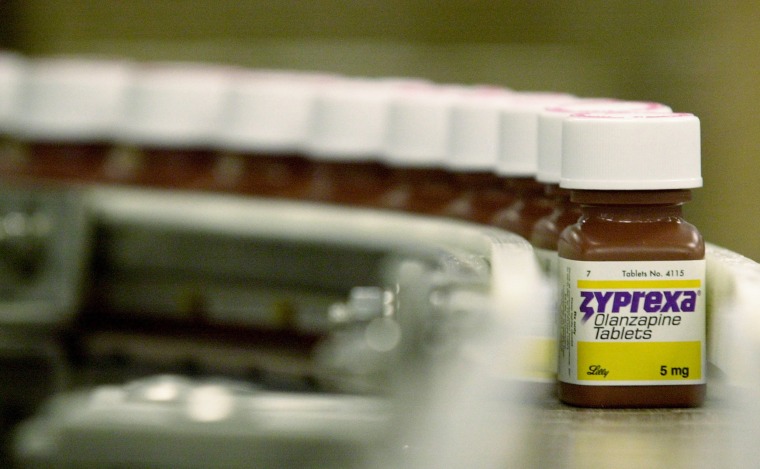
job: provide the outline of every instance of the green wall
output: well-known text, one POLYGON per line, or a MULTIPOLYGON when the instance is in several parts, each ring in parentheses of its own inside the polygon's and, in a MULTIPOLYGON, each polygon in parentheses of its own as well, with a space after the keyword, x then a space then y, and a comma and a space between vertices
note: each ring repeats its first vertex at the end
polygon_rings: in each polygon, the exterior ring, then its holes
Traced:
POLYGON ((234 0, 6 0, 0 7, 3 22, 0 38, 4 45, 32 55, 84 53, 124 56, 148 60, 203 60, 252 66, 333 71, 355 75, 422 76, 443 82, 492 83, 519 89, 552 89, 588 95, 662 101, 678 111, 693 112, 702 118, 704 188, 697 191, 686 212, 709 240, 760 261, 760 244, 753 234, 760 215, 760 166, 755 159, 760 139, 760 120, 756 116, 760 103, 760 27, 760 3, 712 1, 496 1, 474 0, 436 1, 234 0))

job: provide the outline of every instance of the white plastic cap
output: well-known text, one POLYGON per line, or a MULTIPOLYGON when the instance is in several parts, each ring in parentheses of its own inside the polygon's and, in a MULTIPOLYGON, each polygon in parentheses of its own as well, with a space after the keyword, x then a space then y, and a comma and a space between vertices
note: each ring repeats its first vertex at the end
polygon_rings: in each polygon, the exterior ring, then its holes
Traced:
POLYGON ((495 88, 488 89, 484 88, 462 97, 453 106, 451 113, 450 140, 447 166, 451 169, 457 171, 493 171, 498 163, 500 152, 500 122, 502 110, 514 102, 514 93, 505 89, 495 88))
POLYGON ((501 146, 499 161, 496 170, 498 174, 510 177, 536 177, 538 163, 538 114, 547 108, 575 101, 580 99, 571 95, 559 93, 517 93, 512 104, 501 112, 500 132, 501 146))
POLYGON ((221 113, 230 77, 230 71, 224 68, 198 64, 167 63, 147 65, 137 69, 127 96, 128 100, 121 126, 119 140, 132 144, 175 148, 207 146, 211 144, 220 123, 221 113))
POLYGON ((565 118, 574 114, 591 112, 610 113, 672 113, 671 108, 661 103, 651 102, 629 101, 609 99, 585 99, 575 102, 546 109, 539 115, 538 140, 538 167, 536 179, 542 183, 553 184, 559 183, 562 160, 562 124, 565 118))
POLYGON ((378 160, 382 151, 387 125, 392 94, 395 87, 394 83, 368 79, 366 80, 344 80, 322 89, 315 101, 312 125, 306 148, 310 155, 325 160, 359 161, 378 160))
POLYGON ((247 152, 294 152, 300 150, 305 143, 311 123, 314 100, 320 88, 341 79, 328 75, 318 75, 278 72, 260 73, 248 71, 235 74, 225 104, 224 114, 218 135, 219 145, 229 149, 247 152))
POLYGON ((683 113, 640 114, 630 113, 611 114, 597 113, 588 113, 569 117, 563 123, 563 159, 560 187, 572 189, 603 190, 659 190, 696 188, 702 185, 700 161, 700 122, 695 115, 683 113))
POLYGON ((0 133, 8 132, 12 123, 12 119, 17 109, 21 84, 24 79, 25 65, 25 61, 20 55, 9 52, 0 52, 0 133))
POLYGON ((107 139, 112 137, 123 109, 126 88, 129 84, 131 67, 129 62, 80 58, 49 58, 29 61, 21 90, 14 126, 14 133, 23 139, 37 140, 88 141, 107 139))
POLYGON ((448 152, 451 110, 456 99, 468 92, 468 88, 451 86, 410 85, 398 88, 392 99, 384 147, 384 156, 387 163, 394 166, 427 168, 434 167, 441 167, 445 165, 448 152))

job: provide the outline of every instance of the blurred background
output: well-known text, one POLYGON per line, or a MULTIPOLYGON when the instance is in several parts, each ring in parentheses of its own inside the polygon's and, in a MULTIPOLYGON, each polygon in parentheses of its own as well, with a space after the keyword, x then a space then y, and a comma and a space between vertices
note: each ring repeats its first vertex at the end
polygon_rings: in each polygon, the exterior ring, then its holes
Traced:
POLYGON ((62 54, 92 54, 148 60, 190 60, 268 68, 324 71, 367 76, 418 76, 441 82, 498 84, 518 90, 557 90, 582 95, 660 101, 679 111, 696 113, 702 120, 704 189, 697 190, 687 209, 688 218, 702 230, 706 239, 760 261, 760 244, 755 237, 755 221, 760 219, 760 165, 755 160, 760 140, 760 119, 755 117, 760 103, 760 3, 705 1, 536 1, 452 0, 441 2, 417 0, 308 0, 3 0, 0 4, 0 46, 31 56, 62 54))

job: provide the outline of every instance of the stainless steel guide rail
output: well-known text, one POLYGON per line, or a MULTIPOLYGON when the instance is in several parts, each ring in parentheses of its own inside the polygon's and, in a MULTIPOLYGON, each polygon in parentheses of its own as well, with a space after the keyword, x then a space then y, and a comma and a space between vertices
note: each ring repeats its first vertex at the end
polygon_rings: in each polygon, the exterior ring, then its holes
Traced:
MULTIPOLYGON (((380 447, 390 442, 390 423, 406 417, 396 413, 393 395, 415 396, 423 402, 429 373, 464 344, 467 332, 492 314, 508 322, 517 303, 540 283, 529 245, 514 235, 461 223, 396 214, 218 195, 96 187, 57 190, 75 200, 82 242, 77 253, 78 277, 72 282, 81 296, 61 303, 66 311, 51 320, 54 330, 81 324, 81 314, 133 313, 151 324, 189 324, 221 330, 264 329, 322 337, 313 353, 295 357, 259 350, 259 342, 210 343, 205 332, 189 338, 185 328, 182 336, 125 333, 117 328, 86 330, 84 362, 71 369, 65 349, 56 365, 81 391, 71 393, 64 383, 51 390, 52 402, 15 432, 15 458, 24 465, 95 465, 112 463, 133 466, 185 467, 242 465, 264 460, 267 467, 289 467, 297 461, 307 467, 344 467, 365 464, 380 447), (102 372, 98 355, 118 352, 149 370, 171 368, 174 359, 200 349, 195 379, 175 373, 130 381, 136 373, 102 372), (237 366, 263 368, 274 373, 307 376, 317 381, 318 394, 253 388, 241 390, 237 366), (344 302, 357 287, 382 293, 382 309, 348 321, 335 321, 330 311, 362 308, 362 301, 344 302), (284 297, 290 302, 284 319, 277 306, 284 297), (181 293, 196 288, 188 308, 181 293), (345 392, 361 392, 366 397, 352 397, 345 392), (216 406, 214 417, 203 414, 216 406), (202 378, 208 373, 225 378, 202 378), (262 419, 275 427, 256 424, 262 419), (270 402, 280 403, 267 411, 270 402)), ((69 213, 49 205, 47 209, 64 219, 69 213)))

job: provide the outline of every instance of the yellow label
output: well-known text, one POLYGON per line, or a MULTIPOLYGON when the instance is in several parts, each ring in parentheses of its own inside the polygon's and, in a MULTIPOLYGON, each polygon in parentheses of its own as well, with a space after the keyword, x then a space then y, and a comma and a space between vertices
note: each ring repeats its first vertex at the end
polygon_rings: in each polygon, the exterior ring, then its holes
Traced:
POLYGON ((579 261, 560 258, 559 281, 560 297, 558 321, 558 378, 561 382, 592 386, 701 384, 705 382, 705 337, 706 333, 705 304, 705 260, 659 261, 579 261))
POLYGON ((689 342, 578 342, 577 369, 577 380, 582 381, 678 381, 702 379, 702 344, 698 340, 689 342))
POLYGON ((611 281, 607 280, 577 280, 577 286, 580 289, 638 289, 669 288, 700 288, 702 282, 697 278, 692 280, 615 280, 611 281))

